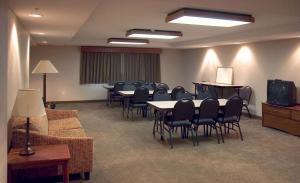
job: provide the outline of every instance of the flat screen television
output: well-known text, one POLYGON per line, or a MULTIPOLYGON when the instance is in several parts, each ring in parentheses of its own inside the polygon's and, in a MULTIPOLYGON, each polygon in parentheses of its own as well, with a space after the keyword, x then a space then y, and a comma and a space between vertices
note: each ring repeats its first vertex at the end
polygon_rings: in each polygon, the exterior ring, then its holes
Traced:
POLYGON ((273 80, 268 80, 267 85, 267 103, 274 105, 283 106, 292 106, 296 105, 297 99, 296 101, 297 90, 296 92, 296 87, 293 81, 286 81, 282 80, 277 79, 273 80))

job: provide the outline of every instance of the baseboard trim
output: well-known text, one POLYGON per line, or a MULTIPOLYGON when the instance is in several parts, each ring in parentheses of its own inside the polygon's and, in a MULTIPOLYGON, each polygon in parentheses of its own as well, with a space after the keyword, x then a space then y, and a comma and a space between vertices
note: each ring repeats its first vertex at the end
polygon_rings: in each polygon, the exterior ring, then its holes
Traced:
POLYGON ((73 100, 71 101, 46 101, 49 103, 61 104, 62 103, 86 103, 101 102, 106 102, 106 100, 73 100))

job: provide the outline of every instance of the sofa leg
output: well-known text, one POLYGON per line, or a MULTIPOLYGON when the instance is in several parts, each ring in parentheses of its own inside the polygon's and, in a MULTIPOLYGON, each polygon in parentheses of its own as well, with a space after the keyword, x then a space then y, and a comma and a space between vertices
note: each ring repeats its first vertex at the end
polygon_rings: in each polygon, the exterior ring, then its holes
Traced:
POLYGON ((90 180, 90 172, 84 172, 84 179, 86 180, 90 180))

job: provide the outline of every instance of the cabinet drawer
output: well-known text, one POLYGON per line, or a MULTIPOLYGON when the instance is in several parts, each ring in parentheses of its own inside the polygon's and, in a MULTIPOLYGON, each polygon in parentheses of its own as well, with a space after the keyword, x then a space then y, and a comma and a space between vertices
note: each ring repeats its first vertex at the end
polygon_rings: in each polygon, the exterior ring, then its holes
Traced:
POLYGON ((296 111, 294 109, 291 113, 291 117, 292 119, 300 122, 300 111, 296 111))
POLYGON ((263 108, 263 113, 266 113, 281 117, 290 118, 291 114, 291 111, 290 110, 279 107, 272 106, 264 104, 263 103, 262 110, 263 108))
POLYGON ((263 121, 263 126, 275 128, 292 134, 295 135, 300 136, 300 123, 297 121, 295 121, 288 119, 268 114, 264 114, 263 121))

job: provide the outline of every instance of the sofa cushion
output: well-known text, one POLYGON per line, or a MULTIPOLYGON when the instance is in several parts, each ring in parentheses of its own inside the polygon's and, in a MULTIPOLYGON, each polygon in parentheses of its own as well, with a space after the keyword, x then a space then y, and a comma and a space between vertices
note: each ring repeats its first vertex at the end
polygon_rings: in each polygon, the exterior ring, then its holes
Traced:
MULTIPOLYGON (((45 115, 41 117, 31 117, 30 120, 30 131, 34 131, 41 134, 48 135, 49 126, 48 125, 48 120, 46 115, 45 115)), ((12 120, 11 125, 12 123, 12 128, 13 130, 22 129, 27 129, 25 128, 26 118, 24 117, 12 117, 11 120, 12 120)))
POLYGON ((75 129, 82 128, 82 127, 78 119, 79 118, 67 118, 63 119, 55 120, 50 120, 49 123, 49 131, 57 131, 64 130, 75 129))
POLYGON ((73 129, 65 130, 49 131, 49 135, 51 136, 64 137, 86 137, 86 133, 85 133, 84 129, 78 128, 80 129, 73 129))

